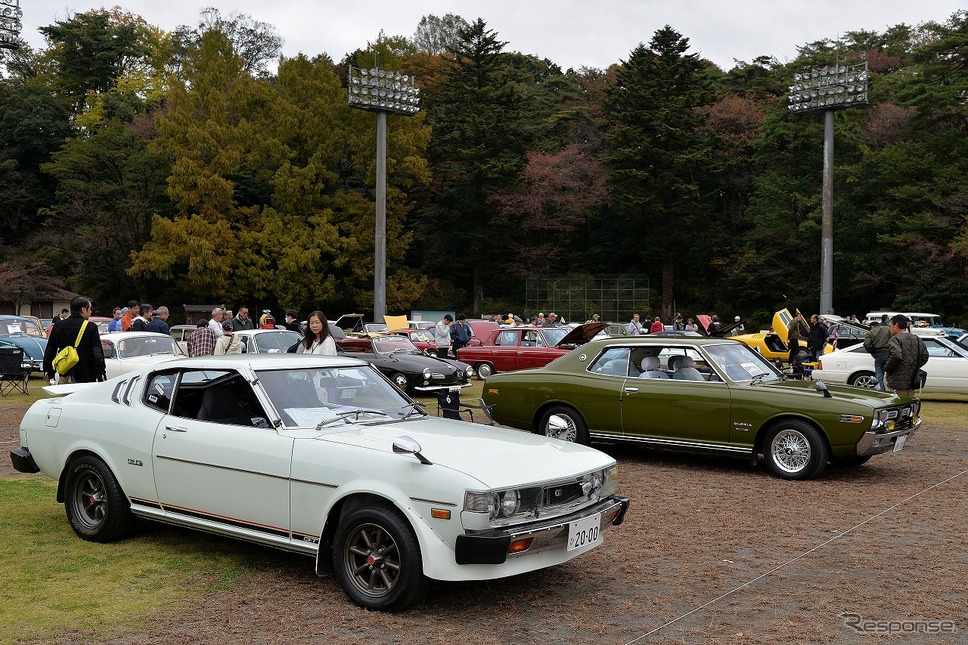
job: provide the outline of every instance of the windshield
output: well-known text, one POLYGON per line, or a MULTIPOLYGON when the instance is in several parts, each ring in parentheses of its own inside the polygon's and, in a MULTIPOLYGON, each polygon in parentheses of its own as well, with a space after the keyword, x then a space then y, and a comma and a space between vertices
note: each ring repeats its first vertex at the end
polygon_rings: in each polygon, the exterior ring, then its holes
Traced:
POLYGON ((37 322, 27 318, 21 319, 7 319, 0 323, 0 335, 13 335, 24 334, 32 336, 43 337, 43 333, 41 328, 37 322))
POLYGON ((396 335, 378 338, 374 338, 372 342, 375 353, 386 354, 397 352, 419 352, 418 349, 408 337, 396 335))
POLYGON ((106 340, 102 342, 105 353, 121 359, 143 356, 160 355, 184 355, 173 338, 162 334, 153 334, 152 337, 140 337, 121 340, 116 343, 106 340))
POLYGON ((297 332, 291 331, 273 331, 271 332, 259 333, 255 339, 255 344, 258 352, 263 353, 282 353, 286 352, 288 348, 299 341, 302 337, 297 332))
POLYGON ((543 335, 547 346, 552 347, 556 346, 572 329, 569 327, 555 327, 553 328, 547 328, 543 329, 543 335))
POLYGON ((731 381, 770 380, 781 378, 781 374, 772 364, 746 345, 738 343, 730 343, 719 345, 709 345, 704 348, 712 360, 727 376, 731 381))
POLYGON ((314 427, 331 424, 336 427, 350 423, 368 423, 394 421, 425 416, 414 403, 372 368, 360 366, 349 367, 311 368, 276 370, 259 370, 257 374, 266 393, 287 427, 314 427))

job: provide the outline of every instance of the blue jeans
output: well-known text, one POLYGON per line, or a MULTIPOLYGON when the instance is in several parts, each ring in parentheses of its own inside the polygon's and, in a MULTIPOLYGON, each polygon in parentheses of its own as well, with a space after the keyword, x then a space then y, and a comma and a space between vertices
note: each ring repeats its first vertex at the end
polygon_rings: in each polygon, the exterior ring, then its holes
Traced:
POLYGON ((874 357, 875 377, 878 383, 877 390, 886 391, 885 376, 885 367, 889 359, 889 354, 879 355, 874 357))

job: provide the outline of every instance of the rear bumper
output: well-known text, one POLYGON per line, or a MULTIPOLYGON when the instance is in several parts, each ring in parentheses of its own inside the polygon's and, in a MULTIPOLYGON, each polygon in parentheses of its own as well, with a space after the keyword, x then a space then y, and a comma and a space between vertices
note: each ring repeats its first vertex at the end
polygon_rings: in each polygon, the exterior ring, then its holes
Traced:
POLYGON ((552 549, 565 549, 568 537, 568 527, 571 522, 600 513, 603 530, 609 526, 621 524, 627 511, 629 503, 628 498, 613 496, 581 511, 565 516, 557 517, 546 522, 536 522, 506 528, 464 534, 457 537, 455 552, 456 563, 460 565, 477 564, 502 564, 510 557, 519 557, 552 549), (514 540, 532 540, 528 548, 509 555, 508 550, 514 540))
POLYGON ((28 449, 22 448, 16 448, 10 451, 10 455, 13 466, 18 472, 27 473, 38 473, 40 470, 28 449))

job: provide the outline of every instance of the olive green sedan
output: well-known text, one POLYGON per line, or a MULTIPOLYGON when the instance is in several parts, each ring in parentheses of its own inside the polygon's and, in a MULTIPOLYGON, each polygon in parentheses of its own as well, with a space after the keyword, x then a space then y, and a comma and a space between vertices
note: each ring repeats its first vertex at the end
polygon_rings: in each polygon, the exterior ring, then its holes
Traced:
POLYGON ((757 460, 761 454, 774 474, 784 479, 808 479, 818 476, 831 461, 858 466, 877 453, 898 452, 921 425, 919 399, 861 388, 790 379, 745 344, 730 339, 645 336, 594 340, 542 368, 490 375, 485 384, 483 399, 497 422, 563 440, 588 444, 592 441, 627 442, 646 446, 737 455, 757 460))

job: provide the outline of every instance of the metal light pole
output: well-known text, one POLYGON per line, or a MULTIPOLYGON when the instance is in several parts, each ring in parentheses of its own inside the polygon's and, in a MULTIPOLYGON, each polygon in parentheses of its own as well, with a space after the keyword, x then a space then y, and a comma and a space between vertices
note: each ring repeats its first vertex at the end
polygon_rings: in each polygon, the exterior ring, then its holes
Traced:
POLYGON ((19 35, 22 28, 21 19, 23 15, 19 5, 19 0, 0 0, 0 49, 8 49, 15 50, 20 48, 19 35))
POLYGON ((375 191, 376 205, 374 277, 374 322, 384 322, 386 310, 386 138, 388 113, 410 116, 416 114, 419 109, 419 92, 413 76, 374 67, 368 70, 349 66, 348 81, 348 106, 377 112, 376 167, 376 182, 375 191))
POLYGON ((821 248, 821 281, 819 314, 833 314, 832 298, 833 286, 833 215, 834 111, 868 103, 869 74, 866 61, 863 65, 844 66, 838 65, 805 70, 794 74, 794 85, 790 86, 788 110, 797 114, 824 111, 824 134, 821 248))

